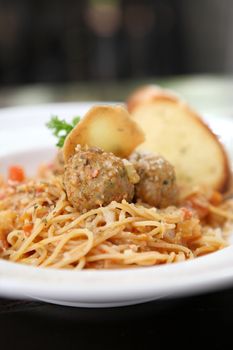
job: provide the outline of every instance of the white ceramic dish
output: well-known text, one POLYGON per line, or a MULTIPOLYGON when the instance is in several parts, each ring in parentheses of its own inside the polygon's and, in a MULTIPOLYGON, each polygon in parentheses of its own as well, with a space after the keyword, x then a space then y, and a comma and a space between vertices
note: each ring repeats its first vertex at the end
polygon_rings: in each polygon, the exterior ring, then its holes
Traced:
MULTIPOLYGON (((206 290, 216 289, 233 283, 233 244, 228 247, 215 253, 190 261, 176 264, 126 270, 102 271, 75 271, 35 268, 0 260, 0 295, 5 297, 24 298, 31 298, 43 300, 58 304, 87 307, 101 307, 118 306, 134 304, 169 296, 174 297, 187 294, 201 293, 206 290)), ((3 109, 0 112, 0 173, 4 173, 8 165, 17 163, 25 166, 28 172, 32 174, 41 162, 51 161, 55 153, 54 140, 50 133, 45 126, 51 115, 57 114, 68 119, 76 115, 81 115, 90 107, 91 103, 73 103, 71 104, 55 104, 39 106, 3 109)), ((233 139, 231 132, 233 125, 233 119, 225 117, 221 118, 206 116, 207 121, 224 142, 231 157, 233 160, 233 139)))

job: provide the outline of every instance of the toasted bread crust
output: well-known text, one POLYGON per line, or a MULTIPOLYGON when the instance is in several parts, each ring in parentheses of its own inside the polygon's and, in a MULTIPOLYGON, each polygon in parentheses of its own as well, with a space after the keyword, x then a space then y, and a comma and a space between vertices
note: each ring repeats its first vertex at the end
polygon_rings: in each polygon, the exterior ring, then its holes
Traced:
POLYGON ((66 138, 63 148, 63 154, 65 163, 67 163, 70 157, 74 155, 77 144, 84 146, 86 145, 99 147, 106 151, 114 153, 115 155, 126 159, 136 147, 145 140, 143 131, 131 117, 126 109, 119 105, 114 106, 106 105, 98 105, 92 107, 85 115, 82 120, 78 123, 66 138), (101 121, 101 125, 97 128, 97 127, 101 121), (102 143, 104 139, 106 142, 102 143), (101 128, 101 134, 99 131, 101 128))
POLYGON ((174 102, 178 103, 181 102, 176 94, 168 90, 163 89, 156 85, 146 85, 136 90, 131 94, 127 100, 127 107, 129 112, 131 112, 140 104, 149 102, 154 101, 165 101, 174 102))
POLYGON ((208 125, 203 121, 201 117, 186 104, 183 103, 183 108, 185 108, 190 115, 201 127, 206 129, 206 131, 209 135, 218 145, 222 155, 223 169, 222 177, 219 181, 219 185, 215 189, 221 192, 224 192, 228 190, 230 184, 231 174, 229 160, 227 154, 223 145, 219 140, 218 136, 214 133, 208 125))
POLYGON ((129 97, 127 101, 127 105, 129 112, 133 115, 139 106, 157 103, 162 103, 166 102, 170 103, 175 104, 185 112, 189 118, 190 118, 203 129, 204 128, 207 134, 213 139, 222 155, 222 176, 218 179, 218 183, 214 189, 223 192, 227 191, 229 187, 231 178, 231 174, 229 162, 228 157, 224 148, 222 144, 217 137, 209 127, 194 110, 187 105, 181 98, 168 90, 165 90, 157 86, 150 85, 140 88, 134 92, 129 97))

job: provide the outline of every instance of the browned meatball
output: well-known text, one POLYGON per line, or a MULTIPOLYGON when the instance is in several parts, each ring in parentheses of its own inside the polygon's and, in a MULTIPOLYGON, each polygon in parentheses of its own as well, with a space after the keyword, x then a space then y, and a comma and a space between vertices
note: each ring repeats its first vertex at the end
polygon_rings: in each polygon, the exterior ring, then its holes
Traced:
POLYGON ((53 165, 53 171, 55 175, 62 175, 64 172, 64 162, 63 153, 61 149, 60 149, 57 154, 54 160, 53 165))
POLYGON ((140 180, 135 187, 136 198, 155 207, 162 208, 175 204, 178 196, 178 192, 174 168, 169 162, 162 157, 158 155, 135 152, 135 153, 131 155, 130 160, 134 166, 137 172, 140 177, 140 180))
POLYGON ((66 166, 64 176, 64 184, 68 199, 78 211, 83 212, 101 206, 109 205, 113 200, 120 202, 124 199, 128 201, 132 200, 134 196, 134 187, 135 177, 129 176, 134 171, 137 176, 135 169, 128 171, 129 164, 125 165, 123 160, 115 156, 114 154, 105 152, 98 148, 83 148, 77 146, 75 155, 70 158, 66 166))

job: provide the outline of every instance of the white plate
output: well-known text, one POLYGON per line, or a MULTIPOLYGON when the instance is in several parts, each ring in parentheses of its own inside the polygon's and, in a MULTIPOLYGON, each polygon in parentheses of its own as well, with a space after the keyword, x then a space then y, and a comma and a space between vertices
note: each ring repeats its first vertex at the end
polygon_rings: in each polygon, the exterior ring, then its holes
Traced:
MULTIPOLYGON (((194 260, 175 264, 143 268, 138 268, 126 270, 78 271, 61 270, 37 268, 0 260, 0 295, 5 297, 24 298, 31 298, 43 300, 58 304, 87 307, 108 307, 134 304, 169 296, 173 297, 190 294, 198 293, 208 290, 220 288, 233 283, 233 245, 222 250, 194 260)), ((55 152, 54 139, 44 125, 49 120, 50 116, 56 114, 69 119, 74 116, 81 115, 89 108, 91 104, 55 104, 29 107, 2 109, 0 113, 0 173, 4 173, 8 165, 14 163, 23 164, 32 175, 39 163, 51 160, 55 152)), ((233 120, 227 117, 221 118, 206 116, 207 121, 225 144, 232 159, 233 155, 233 139, 231 132, 233 125, 233 120)))

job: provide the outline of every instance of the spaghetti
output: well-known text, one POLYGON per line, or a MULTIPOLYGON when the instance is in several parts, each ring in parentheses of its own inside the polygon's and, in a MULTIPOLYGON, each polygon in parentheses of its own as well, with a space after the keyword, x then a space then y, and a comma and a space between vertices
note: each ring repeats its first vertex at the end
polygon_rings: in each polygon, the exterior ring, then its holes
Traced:
POLYGON ((50 174, 45 179, 28 179, 21 183, 8 181, 0 183, 0 257, 7 260, 36 266, 56 268, 77 269, 91 268, 98 269, 104 268, 106 269, 153 265, 183 261, 221 249, 227 245, 226 234, 232 218, 225 207, 211 205, 207 203, 206 207, 209 214, 209 219, 204 221, 193 211, 186 207, 169 207, 161 210, 141 204, 128 203, 124 200, 120 203, 114 201, 105 207, 90 210, 85 213, 81 214, 68 202, 61 178, 50 174))

